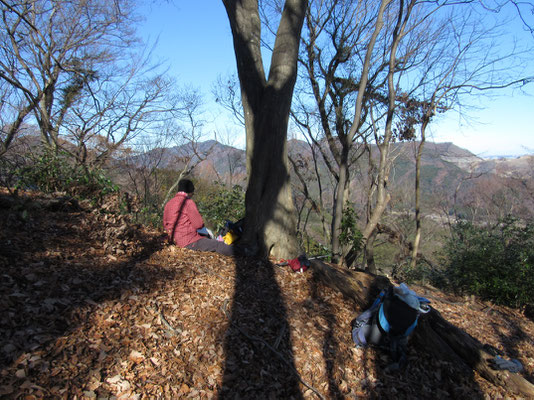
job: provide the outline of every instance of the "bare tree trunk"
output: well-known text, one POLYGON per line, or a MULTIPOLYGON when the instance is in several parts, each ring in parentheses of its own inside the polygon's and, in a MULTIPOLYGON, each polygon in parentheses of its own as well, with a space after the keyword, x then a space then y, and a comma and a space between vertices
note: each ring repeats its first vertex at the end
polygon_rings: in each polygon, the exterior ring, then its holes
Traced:
MULTIPOLYGON (((368 78, 372 55, 378 36, 384 25, 384 15, 386 7, 390 4, 390 0, 382 0, 375 25, 375 28, 368 46, 362 73, 362 78, 359 85, 360 87, 356 102, 354 119, 349 134, 349 138, 353 138, 360 126, 360 120, 362 113, 362 109, 363 105, 365 88, 368 82, 368 78)), ((380 170, 377 185, 378 190, 377 195, 377 205, 369 216, 368 214, 367 224, 362 233, 362 241, 364 253, 369 251, 367 243, 369 238, 375 229, 378 222, 389 200, 384 191, 385 181, 380 178, 385 176, 380 172, 384 172, 385 165, 382 161, 385 154, 381 148, 380 170)), ((370 202, 372 198, 371 192, 369 194, 368 213, 370 210, 370 202)), ((393 74, 390 67, 389 75, 393 74)), ((370 191, 373 190, 371 185, 370 191)), ((369 158, 371 156, 369 151, 369 158)))
POLYGON ((389 143, 379 146, 381 152, 376 187, 376 202, 374 207, 372 210, 367 224, 362 233, 364 243, 367 243, 367 241, 375 229, 381 218, 389 202, 391 197, 387 190, 387 184, 389 172, 389 167, 390 159, 388 162, 389 150, 389 143))
POLYGON ((257 0, 247 0, 239 1, 223 0, 229 19, 232 31, 243 104, 247 137, 247 166, 249 177, 245 203, 246 209, 245 226, 241 244, 249 251, 264 256, 269 255, 280 258, 296 257, 299 251, 296 233, 296 219, 290 184, 287 154, 287 130, 289 114, 293 91, 296 80, 298 50, 300 41, 300 34, 306 10, 308 4, 306 0, 286 0, 278 29, 270 66, 269 77, 266 81, 263 65, 260 45, 261 39, 261 25, 257 0))
POLYGON ((424 146, 426 140, 425 131, 429 121, 425 121, 421 127, 421 140, 419 144, 417 149, 415 171, 415 219, 416 229, 415 236, 413 244, 412 257, 410 266, 412 269, 416 267, 417 261, 417 255, 419 250, 419 246, 421 235, 421 222, 420 197, 421 193, 420 186, 420 181, 421 159, 424 146))
POLYGON ((337 263, 341 262, 343 259, 342 249, 340 244, 341 224, 345 202, 345 189, 347 184, 348 174, 348 169, 347 154, 348 150, 344 146, 341 158, 342 159, 339 165, 339 172, 337 185, 335 194, 333 211, 331 244, 332 246, 332 262, 337 263))
POLYGON ((364 250, 364 259, 367 271, 372 274, 376 274, 377 270, 374 259, 374 244, 377 234, 376 228, 368 238, 365 245, 364 250))
MULTIPOLYGON (((306 232, 307 221, 312 210, 315 211, 321 220, 323 232, 325 238, 329 238, 329 232, 327 223, 325 217, 324 208, 322 204, 322 193, 319 194, 319 204, 313 199, 310 193, 308 188, 308 184, 305 178, 302 174, 299 167, 291 157, 289 160, 292 165, 294 171, 302 186, 302 191, 304 198, 302 209, 298 213, 297 229, 306 232), (311 205, 307 213, 306 220, 305 224, 300 228, 301 215, 305 205, 306 201, 309 201, 311 205)), ((314 156, 315 169, 316 173, 319 183, 319 191, 321 192, 320 176, 317 171, 316 160, 314 156)))
POLYGON ((397 70, 397 49, 404 35, 404 30, 407 24, 408 19, 415 4, 415 0, 411 0, 404 11, 404 6, 400 8, 396 25, 393 31, 393 39, 389 55, 389 68, 387 77, 388 97, 388 105, 386 123, 383 136, 381 140, 375 129, 375 139, 380 152, 380 157, 378 174, 377 179, 377 194, 376 203, 368 222, 362 233, 364 246, 367 246, 367 242, 370 236, 375 230, 390 200, 390 195, 387 190, 387 184, 389 176, 389 172, 392 161, 389 157, 390 149, 390 143, 392 139, 392 127, 394 114, 396 106, 396 86, 394 81, 394 77, 397 70))

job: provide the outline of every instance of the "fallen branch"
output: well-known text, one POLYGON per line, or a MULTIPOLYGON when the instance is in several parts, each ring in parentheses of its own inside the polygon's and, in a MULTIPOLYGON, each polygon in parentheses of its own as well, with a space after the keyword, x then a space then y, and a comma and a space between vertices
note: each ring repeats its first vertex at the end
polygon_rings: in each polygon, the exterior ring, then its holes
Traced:
POLYGON ((162 310, 157 310, 151 307, 146 308, 154 314, 158 314, 158 315, 163 326, 167 328, 165 331, 171 336, 179 336, 182 334, 182 330, 178 328, 173 327, 167 320, 164 315, 162 310))

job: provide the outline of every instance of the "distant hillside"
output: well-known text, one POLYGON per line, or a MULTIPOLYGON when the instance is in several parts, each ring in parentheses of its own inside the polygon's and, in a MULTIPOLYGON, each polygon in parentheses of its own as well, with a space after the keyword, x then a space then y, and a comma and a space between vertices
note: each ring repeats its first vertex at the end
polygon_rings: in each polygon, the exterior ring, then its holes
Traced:
MULTIPOLYGON (((474 207, 476 202, 493 202, 495 196, 511 197, 502 191, 513 189, 516 203, 526 207, 522 198, 529 195, 534 179, 534 156, 525 156, 513 159, 484 159, 451 143, 440 143, 426 142, 422 156, 421 187, 424 198, 423 202, 426 207, 435 207, 446 197, 453 197, 460 205, 474 207), (482 193, 486 196, 486 200, 473 200, 482 193)), ((194 175, 212 181, 222 181, 229 184, 245 185, 246 175, 245 151, 213 141, 208 141, 197 144, 196 153, 205 159, 194 168, 194 175)), ((391 153, 395 159, 390 175, 389 185, 394 197, 392 203, 394 207, 411 207, 414 187, 416 142, 405 142, 392 144, 391 153)), ((316 178, 311 149, 307 142, 291 139, 288 143, 289 156, 295 160, 299 160, 305 177, 309 180, 311 195, 317 195, 318 187, 314 182, 316 178)), ((367 176, 369 161, 365 154, 354 165, 351 172, 351 192, 356 203, 364 201, 365 189, 368 185, 367 176)), ((177 170, 183 167, 184 161, 194 153, 190 144, 166 149, 161 165, 162 167, 177 170)), ((319 173, 322 181, 322 192, 327 203, 331 198, 332 191, 331 178, 325 163, 317 152, 319 173)), ((371 147, 372 158, 376 161, 379 153, 375 145, 371 147)), ((193 162, 198 161, 198 157, 193 154, 193 162)))

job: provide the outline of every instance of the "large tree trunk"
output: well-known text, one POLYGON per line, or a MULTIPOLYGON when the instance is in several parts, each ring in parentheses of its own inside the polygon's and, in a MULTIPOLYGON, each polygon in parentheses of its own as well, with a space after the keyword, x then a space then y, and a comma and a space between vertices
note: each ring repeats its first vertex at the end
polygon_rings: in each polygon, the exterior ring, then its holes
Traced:
POLYGON ((369 194, 368 199, 367 222, 362 232, 362 247, 365 258, 366 265, 370 273, 376 273, 376 268, 373 259, 373 247, 377 232, 376 231, 378 225, 389 203, 391 197, 387 189, 387 185, 389 173, 389 169, 392 161, 389 158, 389 143, 383 143, 379 145, 380 152, 379 171, 376 180, 376 200, 373 208, 371 205, 372 201, 372 193, 369 194))
POLYGON ((287 149, 285 137, 287 129, 287 120, 282 124, 272 115, 277 115, 276 111, 268 112, 266 107, 265 117, 258 119, 262 122, 255 129, 255 139, 252 154, 252 161, 249 173, 249 181, 246 194, 246 213, 244 235, 243 239, 246 246, 257 248, 260 255, 265 256, 271 255, 278 258, 292 258, 298 254, 298 248, 296 238, 296 214, 292 197, 287 160, 287 149))
MULTIPOLYGON (((490 361, 493 357, 484 350, 481 343, 459 328, 445 320, 438 311, 432 309, 430 313, 421 316, 414 338, 425 351, 429 352, 437 358, 452 361, 461 367, 476 371, 487 380, 496 385, 504 387, 508 390, 528 398, 534 398, 534 385, 518 374, 511 373, 505 370, 496 370, 492 368, 490 361)), ((351 271, 329 265, 317 260, 312 260, 312 270, 314 275, 324 283, 340 292, 355 303, 361 309, 368 308, 381 290, 387 288, 391 283, 387 278, 362 272, 351 271)))
POLYGON ((246 198, 245 227, 241 244, 247 249, 262 256, 270 255, 280 258, 291 258, 297 255, 299 251, 296 236, 296 219, 290 184, 286 145, 288 120, 294 86, 296 81, 297 63, 300 36, 308 0, 286 0, 277 33, 271 61, 268 81, 265 77, 261 51, 261 25, 257 0, 223 0, 229 19, 232 31, 244 112, 247 140, 247 165, 249 176, 246 198))

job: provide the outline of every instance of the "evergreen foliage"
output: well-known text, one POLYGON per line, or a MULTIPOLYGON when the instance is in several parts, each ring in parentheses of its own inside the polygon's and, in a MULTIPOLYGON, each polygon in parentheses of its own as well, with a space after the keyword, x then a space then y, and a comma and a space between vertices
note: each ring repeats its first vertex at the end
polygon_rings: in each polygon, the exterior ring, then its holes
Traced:
POLYGON ((346 206, 343 213, 341 223, 341 232, 339 236, 340 244, 347 245, 351 247, 352 251, 359 252, 361 248, 363 236, 357 225, 358 216, 354 208, 350 206, 346 206))
POLYGON ((74 164, 67 153, 63 152, 55 152, 49 149, 45 149, 40 155, 32 156, 28 164, 17 171, 18 181, 16 187, 23 188, 40 190, 46 193, 59 192, 64 192, 69 195, 85 198, 100 197, 106 194, 118 191, 118 186, 114 184, 101 170, 93 170, 74 164))
POLYGON ((515 307, 532 306, 534 302, 534 226, 532 222, 525 224, 512 217, 507 217, 494 226, 476 226, 467 222, 459 222, 453 229, 453 235, 445 247, 448 258, 446 273, 450 286, 462 292, 476 295, 496 303, 515 307))
POLYGON ((222 228, 227 220, 234 222, 238 221, 245 216, 245 194, 243 188, 237 185, 234 186, 230 189, 222 184, 218 183, 213 185, 196 190, 195 195, 195 201, 200 212, 204 219, 205 224, 216 230, 222 228))

